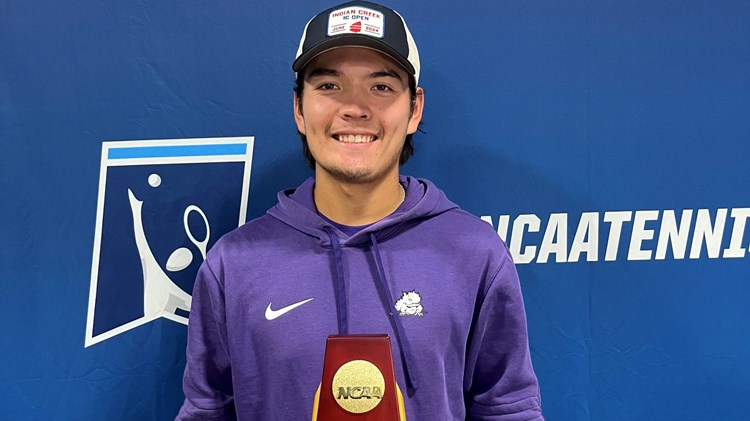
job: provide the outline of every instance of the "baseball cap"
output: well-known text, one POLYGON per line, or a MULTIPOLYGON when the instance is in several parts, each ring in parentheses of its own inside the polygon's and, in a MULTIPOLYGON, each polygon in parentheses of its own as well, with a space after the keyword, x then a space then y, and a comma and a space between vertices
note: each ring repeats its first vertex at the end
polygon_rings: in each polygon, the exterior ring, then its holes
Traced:
POLYGON ((306 25, 301 38, 295 61, 291 68, 297 73, 317 56, 329 50, 340 47, 356 46, 374 49, 390 57, 406 69, 418 82, 420 70, 420 62, 417 48, 412 36, 404 20, 396 11, 378 4, 366 1, 351 1, 330 8, 314 16, 306 25))

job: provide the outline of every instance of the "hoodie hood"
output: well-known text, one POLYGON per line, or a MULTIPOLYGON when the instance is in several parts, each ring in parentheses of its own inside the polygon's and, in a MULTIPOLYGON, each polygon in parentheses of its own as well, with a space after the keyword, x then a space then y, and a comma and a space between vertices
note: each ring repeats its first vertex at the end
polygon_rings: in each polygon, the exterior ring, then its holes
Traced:
POLYGON ((324 219, 317 213, 314 203, 313 192, 315 180, 312 176, 296 189, 285 190, 278 193, 278 204, 266 212, 271 216, 305 234, 318 239, 321 247, 333 247, 329 232, 334 232, 343 247, 361 247, 371 244, 371 234, 375 234, 377 241, 382 242, 395 235, 411 221, 432 217, 454 209, 459 209, 457 205, 449 200, 444 193, 430 181, 407 176, 400 176, 400 182, 404 187, 406 194, 404 202, 395 212, 381 220, 372 224, 350 237, 324 219))

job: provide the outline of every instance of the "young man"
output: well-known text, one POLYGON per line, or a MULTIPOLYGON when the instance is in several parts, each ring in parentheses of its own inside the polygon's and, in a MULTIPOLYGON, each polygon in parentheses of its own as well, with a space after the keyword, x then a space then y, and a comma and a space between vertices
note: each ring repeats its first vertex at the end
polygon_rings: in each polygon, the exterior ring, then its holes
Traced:
POLYGON ((313 398, 321 379, 326 337, 331 334, 387 333, 391 339, 396 380, 404 395, 407 420, 542 420, 538 387, 529 356, 524 310, 517 275, 508 252, 489 225, 461 210, 429 181, 399 175, 399 167, 412 153, 411 136, 418 128, 424 105, 424 92, 418 87, 419 61, 416 46, 402 18, 389 8, 358 0, 323 11, 307 23, 293 67, 298 78, 294 101, 294 117, 307 159, 316 173, 296 189, 279 192, 279 202, 267 214, 235 230, 216 243, 203 265, 194 286, 184 386, 186 399, 177 419, 305 420, 311 417, 313 398))

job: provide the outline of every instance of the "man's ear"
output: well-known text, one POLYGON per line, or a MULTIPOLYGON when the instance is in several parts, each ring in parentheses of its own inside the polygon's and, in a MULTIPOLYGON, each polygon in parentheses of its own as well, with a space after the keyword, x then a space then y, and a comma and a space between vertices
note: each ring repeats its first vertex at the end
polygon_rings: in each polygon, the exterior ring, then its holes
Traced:
POLYGON ((302 108, 301 99, 296 92, 293 95, 294 118, 297 126, 298 131, 304 135, 306 135, 304 117, 302 113, 302 108))
POLYGON ((421 120, 424 106, 424 91, 421 87, 417 87, 414 101, 413 108, 407 130, 407 134, 411 134, 415 133, 418 127, 421 120))

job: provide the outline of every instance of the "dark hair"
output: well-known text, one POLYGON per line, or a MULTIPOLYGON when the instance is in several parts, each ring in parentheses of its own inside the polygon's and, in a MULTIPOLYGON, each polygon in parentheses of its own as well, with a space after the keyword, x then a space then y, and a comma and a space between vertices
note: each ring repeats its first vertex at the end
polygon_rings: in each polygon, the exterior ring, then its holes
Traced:
MULTIPOLYGON (((413 138, 413 133, 407 135, 400 155, 399 164, 404 165, 414 153, 413 138)), ((304 76, 306 69, 304 68, 298 72, 296 77, 294 91, 298 101, 299 112, 302 114, 302 98, 304 86, 304 76)), ((311 170, 315 170, 315 160, 309 148, 306 136, 298 130, 298 134, 302 142, 303 154, 308 165, 311 170)), ((416 100, 416 82, 413 76, 409 74, 409 79, 408 83, 410 92, 410 113, 413 112, 416 100)))

